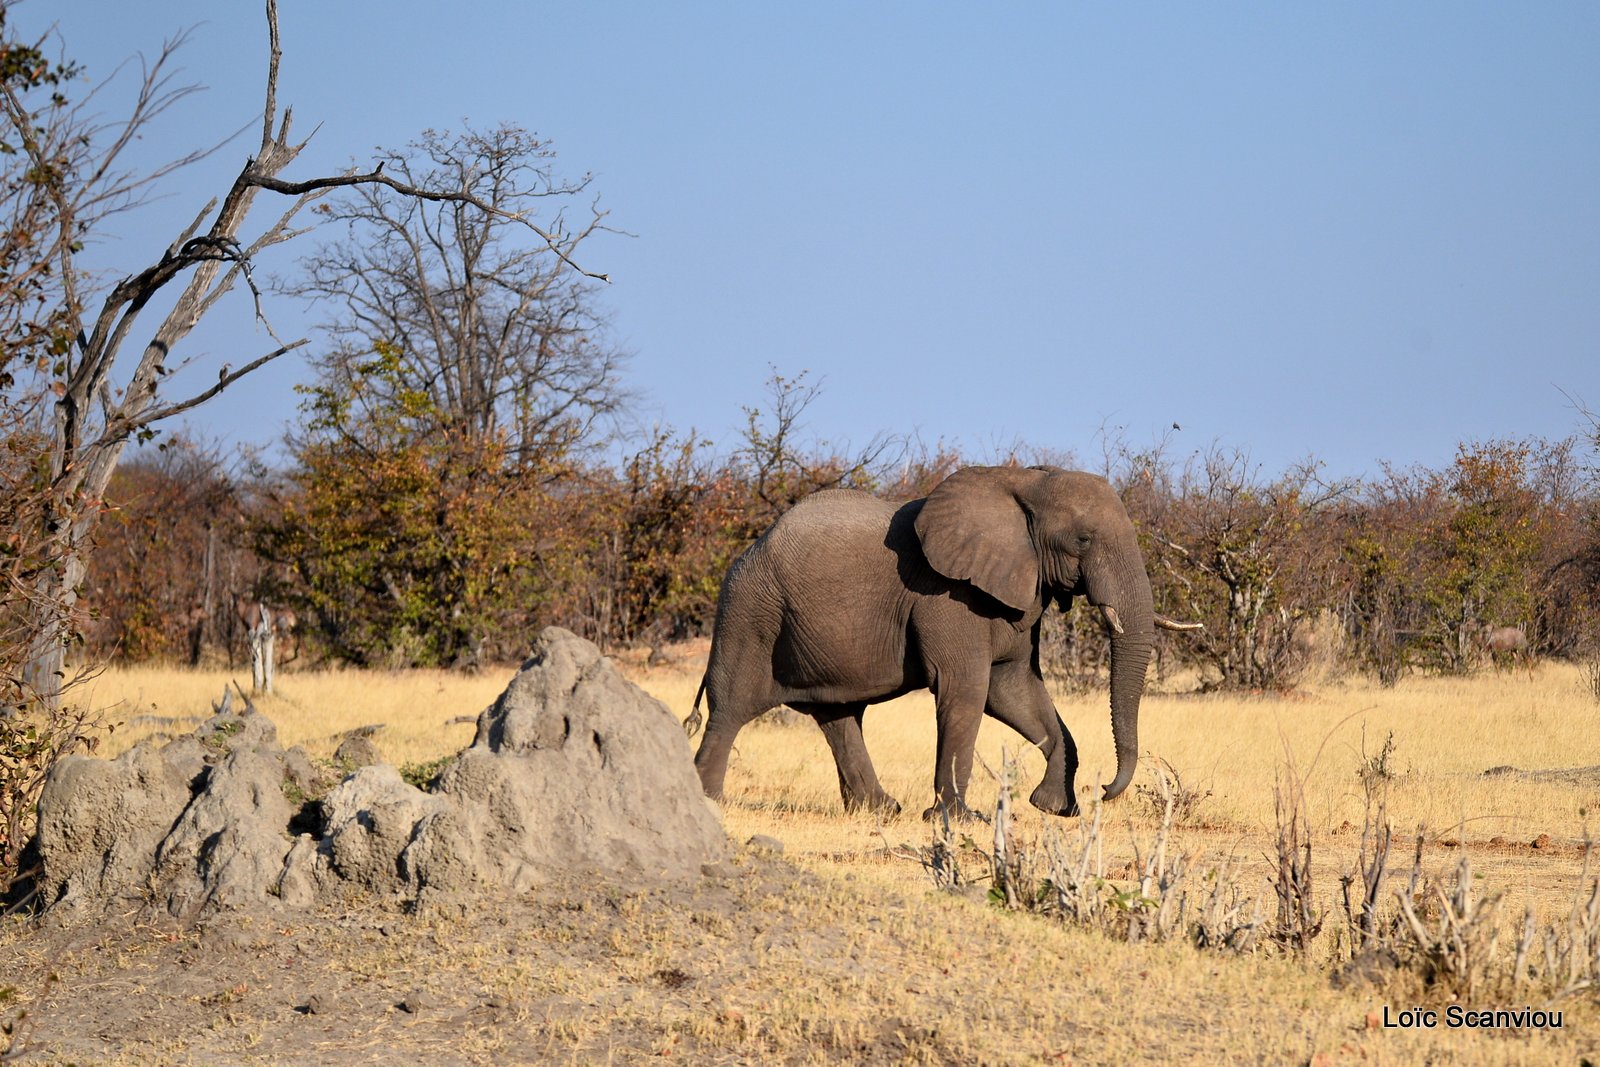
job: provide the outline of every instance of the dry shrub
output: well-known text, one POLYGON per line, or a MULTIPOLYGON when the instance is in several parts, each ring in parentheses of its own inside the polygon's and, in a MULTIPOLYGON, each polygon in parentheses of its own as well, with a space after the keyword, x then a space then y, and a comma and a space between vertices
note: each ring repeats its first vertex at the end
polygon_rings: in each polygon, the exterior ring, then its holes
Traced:
POLYGON ((1367 755, 1365 743, 1365 729, 1363 726, 1361 758, 1357 773, 1365 792, 1370 796, 1372 792, 1380 783, 1385 785, 1401 775, 1394 758, 1396 745, 1393 731, 1389 731, 1378 753, 1374 755, 1367 755))
POLYGON ((1312 874, 1312 836, 1305 806, 1303 782, 1290 765, 1273 788, 1276 818, 1274 890, 1277 898, 1277 920, 1271 935, 1273 940, 1291 950, 1304 951, 1322 930, 1322 915, 1317 912, 1312 874))
MULTIPOLYGON (((1151 838, 1135 837, 1131 879, 1113 879, 1106 875, 1102 840, 1103 806, 1098 802, 1068 830, 1051 825, 1036 841, 1019 834, 1010 810, 1016 798, 1016 761, 1003 753, 990 848, 981 847, 970 834, 957 835, 947 820, 937 827, 931 847, 911 852, 941 888, 956 890, 986 882, 988 902, 1007 909, 1056 916, 1064 923, 1132 943, 1185 940, 1199 949, 1245 954, 1270 945, 1310 963, 1309 947, 1325 926, 1310 877, 1313 840, 1304 800, 1304 780, 1290 760, 1274 786, 1277 828, 1272 886, 1278 909, 1270 921, 1263 915, 1263 898, 1243 888, 1245 873, 1234 855, 1212 864, 1190 851, 1175 851, 1171 837, 1184 791, 1160 760, 1153 764, 1148 794, 1160 802, 1159 821, 1151 838), (977 857, 979 871, 963 870, 962 857, 977 857)), ((1590 874, 1590 848, 1585 851, 1584 886, 1565 920, 1538 927, 1530 907, 1512 939, 1500 920, 1501 892, 1478 889, 1465 855, 1448 876, 1429 879, 1421 870, 1426 831, 1419 826, 1410 877, 1385 899, 1394 833, 1387 812, 1388 774, 1361 774, 1366 793, 1366 816, 1355 864, 1342 878, 1343 943, 1330 960, 1336 981, 1356 972, 1408 996, 1420 984, 1425 996, 1467 1004, 1538 995, 1554 1000, 1600 986, 1600 879, 1590 874)), ((1376 759, 1361 755, 1365 771, 1393 751, 1391 738, 1376 759)))
POLYGON ((1346 942, 1352 952, 1359 953, 1373 947, 1379 940, 1378 920, 1381 906, 1381 895, 1387 872, 1387 862, 1393 834, 1385 799, 1380 799, 1374 812, 1372 780, 1363 775, 1362 781, 1368 784, 1368 799, 1355 870, 1349 870, 1341 877, 1342 905, 1346 921, 1346 942), (1358 887, 1360 892, 1353 897, 1352 891, 1358 887))
POLYGON ((1155 756, 1157 770, 1153 784, 1139 784, 1135 786, 1135 795, 1152 818, 1162 819, 1170 803, 1173 822, 1184 827, 1200 824, 1199 811, 1204 802, 1214 795, 1212 790, 1186 784, 1177 769, 1164 759, 1155 756))
POLYGON ((40 673, 41 650, 79 645, 82 616, 70 599, 53 595, 42 575, 53 575, 69 567, 69 549, 58 539, 46 535, 52 504, 48 491, 25 461, 31 450, 19 448, 22 435, 15 420, 21 418, 0 397, 0 899, 23 871, 25 846, 32 835, 38 798, 50 769, 65 755, 94 750, 108 726, 105 715, 79 699, 79 687, 92 680, 96 671, 90 668, 40 673))
POLYGON ((919 849, 908 845, 890 846, 881 826, 878 832, 885 842, 884 854, 915 860, 924 868, 936 888, 948 892, 960 892, 987 881, 987 874, 976 879, 962 867, 962 855, 963 851, 982 855, 987 862, 987 854, 982 852, 968 834, 957 837, 947 813, 942 812, 940 818, 933 823, 933 839, 928 847, 919 849))
POLYGON ((1392 734, 1377 759, 1362 754, 1358 775, 1364 787, 1365 817, 1356 866, 1341 877, 1349 973, 1363 958, 1387 960, 1387 984, 1394 986, 1419 980, 1426 992, 1442 1000, 1463 1003, 1508 1002, 1518 996, 1542 995, 1554 1001, 1600 984, 1600 879, 1590 874, 1592 843, 1586 843, 1580 892, 1564 921, 1537 926, 1531 905, 1526 911, 1510 952, 1500 949, 1507 931, 1500 921, 1502 892, 1477 888, 1469 856, 1464 852, 1450 876, 1430 880, 1421 871, 1427 830, 1418 826, 1409 879, 1393 892, 1393 905, 1385 909, 1383 895, 1394 832, 1386 809, 1391 775, 1371 772, 1385 764, 1392 749, 1392 734))
POLYGON ((1451 884, 1430 883, 1423 900, 1435 906, 1426 909, 1411 894, 1396 894, 1404 926, 1397 926, 1395 939, 1402 961, 1418 972, 1429 987, 1439 987, 1453 999, 1473 1004, 1492 987, 1502 984, 1496 970, 1496 949, 1502 930, 1497 922, 1501 893, 1478 894, 1474 889, 1469 857, 1463 854, 1451 884))
MULTIPOLYGON (((1276 829, 1274 840, 1275 863, 1272 883, 1277 901, 1276 921, 1269 935, 1271 940, 1291 951, 1304 953, 1322 930, 1324 915, 1317 907, 1313 877, 1313 837, 1307 806, 1305 784, 1310 772, 1301 773, 1286 736, 1283 740, 1285 761, 1275 775, 1273 792, 1276 829)), ((1331 730, 1319 746, 1309 769, 1314 770, 1331 736, 1331 730)))
MULTIPOLYGON (((1499 920, 1501 892, 1480 892, 1475 886, 1469 858, 1464 855, 1450 879, 1396 893, 1399 917, 1390 924, 1392 948, 1403 965, 1420 976, 1426 986, 1446 999, 1470 1003, 1541 994, 1554 1001, 1600 985, 1600 881, 1590 873, 1592 842, 1586 845, 1582 889, 1565 919, 1537 927, 1531 907, 1525 913, 1511 952, 1499 950, 1506 932, 1499 920)), ((1420 882, 1414 873, 1412 887, 1420 882)))
MULTIPOLYGON (((989 901, 1010 909, 1058 916, 1065 922, 1129 942, 1161 942, 1184 939, 1200 948, 1245 953, 1254 950, 1263 924, 1259 904, 1239 891, 1237 866, 1232 856, 1219 865, 1206 866, 1193 852, 1173 853, 1170 840, 1180 801, 1179 785, 1163 764, 1155 764, 1151 795, 1160 798, 1160 823, 1146 846, 1136 840, 1133 881, 1113 880, 1106 875, 1102 845, 1103 805, 1099 802, 1068 832, 1052 826, 1035 842, 1018 836, 1010 808, 1015 798, 1016 762, 1003 755, 991 850, 982 850, 967 836, 960 845, 982 856, 990 879, 989 901)), ((939 884, 953 888, 961 883, 956 849, 947 824, 922 859, 939 884)))
MULTIPOLYGON (((1541 938, 1541 949, 1538 958, 1544 965, 1539 975, 1555 998, 1600 986, 1600 879, 1591 874, 1593 842, 1585 842, 1584 880, 1589 886, 1587 893, 1576 896, 1564 924, 1547 924, 1541 938)), ((1514 982, 1522 979, 1524 962, 1531 946, 1532 912, 1530 908, 1524 918, 1524 932, 1520 941, 1512 976, 1514 982)))

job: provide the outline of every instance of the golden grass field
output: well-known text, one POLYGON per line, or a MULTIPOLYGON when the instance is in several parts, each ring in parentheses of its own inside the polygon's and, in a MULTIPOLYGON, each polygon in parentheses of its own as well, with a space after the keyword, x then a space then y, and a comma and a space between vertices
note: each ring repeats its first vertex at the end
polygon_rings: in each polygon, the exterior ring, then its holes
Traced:
MULTIPOLYGON (((1550 663, 1530 671, 1484 672, 1461 679, 1411 677, 1389 690, 1352 678, 1323 680, 1287 696, 1147 694, 1141 718, 1141 750, 1170 764, 1186 789, 1211 792, 1176 829, 1169 849, 1240 863, 1239 884, 1270 908, 1275 786, 1291 763, 1302 781, 1313 835, 1317 901, 1328 927, 1307 962, 1264 951, 1242 958, 1201 953, 1183 944, 1129 945, 1064 927, 1057 919, 1002 911, 934 891, 926 871, 895 846, 925 847, 932 833, 916 816, 931 800, 934 731, 931 698, 918 694, 868 711, 864 732, 883 782, 908 813, 890 821, 842 812, 829 750, 813 725, 754 724, 741 733, 727 782, 723 821, 735 842, 763 833, 785 842, 785 857, 808 874, 809 896, 783 902, 798 921, 878 937, 880 970, 843 1000, 788 962, 760 1002, 769 1039, 793 1029, 796 1046, 776 1058, 806 1063, 807 1019, 824 1003, 836 1026, 867 1025, 877 1011, 909 1018, 937 1003, 946 1029, 933 1062, 1118 1062, 1192 1059, 1197 1062, 1571 1062, 1600 1056, 1600 1012, 1593 989, 1563 1000, 1564 1030, 1492 1035, 1470 1030, 1394 1030, 1375 1025, 1394 993, 1369 987, 1332 989, 1327 968, 1337 921, 1338 876, 1355 863, 1364 811, 1359 769, 1393 736, 1387 804, 1396 832, 1394 878, 1405 879, 1418 827, 1426 839, 1422 867, 1431 876, 1455 868, 1465 849, 1480 893, 1502 893, 1502 920, 1509 930, 1531 905, 1540 921, 1560 921, 1586 886, 1584 844, 1600 812, 1600 708, 1577 667, 1550 663), (1046 1054, 1018 1036, 1030 1026, 1048 1029, 1058 1051, 1046 1054), (942 982, 972 991, 951 1013, 942 982), (1508 765, 1522 772, 1576 771, 1485 776, 1485 770, 1508 765)), ((289 672, 257 706, 277 722, 281 739, 325 758, 351 728, 383 724, 374 740, 393 763, 422 762, 451 754, 472 739, 471 717, 494 699, 514 671, 509 667, 468 677, 441 672, 289 672)), ((210 710, 232 673, 113 667, 84 694, 122 723, 101 751, 110 756, 145 736, 186 731, 210 710)), ((1080 750, 1079 799, 1087 808, 1114 761, 1105 690, 1056 697, 1080 750)), ((1159 820, 1147 794, 1133 789, 1104 809, 1103 867, 1115 878, 1150 841, 1159 820)), ((704 660, 703 645, 656 669, 622 656, 624 671, 683 718, 688 715, 704 660)), ((1005 727, 985 722, 978 753, 990 768, 1025 745, 1005 727)), ((1017 834, 1027 842, 1077 825, 1035 812, 1022 803, 1017 834)), ((968 798, 978 810, 993 810, 997 785, 980 765, 968 798)), ((1023 798, 1043 769, 1032 750, 1020 752, 1023 798)), ((1135 787, 1154 781, 1143 768, 1135 787)))

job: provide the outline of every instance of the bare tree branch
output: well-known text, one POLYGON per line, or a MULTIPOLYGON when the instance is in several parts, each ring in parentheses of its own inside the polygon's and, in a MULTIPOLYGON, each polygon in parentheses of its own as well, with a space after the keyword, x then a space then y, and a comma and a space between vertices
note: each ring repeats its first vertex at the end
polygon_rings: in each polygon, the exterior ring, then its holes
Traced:
MULTIPOLYGON (((447 428, 481 440, 501 434, 515 463, 555 457, 594 443, 592 429, 626 399, 616 378, 621 356, 603 342, 604 324, 582 273, 569 270, 544 241, 526 241, 529 201, 577 194, 587 182, 567 183, 554 176, 550 147, 519 127, 504 125, 487 130, 427 131, 405 149, 386 151, 378 168, 393 183, 359 184, 317 210, 344 227, 346 238, 328 242, 302 263, 304 280, 284 289, 337 310, 324 326, 340 346, 318 360, 330 401, 325 410, 346 409, 346 396, 375 424, 392 425, 392 413, 403 410, 414 434, 447 428), (448 196, 395 197, 394 187, 451 191, 448 196)), ((600 226, 598 213, 587 227, 562 233, 567 255, 600 226)), ((313 433, 334 429, 314 419, 313 433)))
POLYGON ((188 399, 148 410, 143 417, 143 425, 149 425, 187 411, 213 398, 234 382, 285 354, 302 347, 308 343, 308 339, 301 339, 278 348, 256 359, 236 370, 229 370, 225 364, 216 384, 188 399))
POLYGON ((431 202, 467 204, 485 213, 525 226, 545 242, 547 249, 558 257, 563 264, 585 277, 604 282, 611 281, 609 274, 587 270, 573 260, 557 235, 539 226, 523 213, 507 211, 468 193, 434 191, 398 181, 384 174, 382 164, 372 171, 294 182, 288 182, 266 176, 255 176, 251 181, 260 187, 287 195, 298 195, 336 188, 363 185, 381 185, 408 197, 431 202))
MULTIPOLYGON (((0 79, 0 134, 30 170, 20 195, 26 195, 28 237, 46 251, 10 278, 43 293, 51 313, 20 340, 54 354, 31 365, 39 397, 54 400, 48 438, 49 499, 42 522, 66 562, 43 578, 38 597, 64 607, 38 635, 35 680, 57 676, 68 631, 60 623, 75 602, 88 538, 98 519, 101 497, 129 439, 159 421, 190 411, 270 361, 307 344, 304 339, 284 343, 273 333, 253 271, 258 255, 305 232, 293 223, 307 205, 331 189, 380 188, 413 202, 447 205, 528 228, 562 269, 602 281, 607 276, 578 268, 573 251, 604 215, 574 234, 545 224, 467 188, 438 187, 385 175, 381 164, 372 171, 290 180, 282 176, 306 144, 291 142, 292 110, 278 105, 278 76, 282 54, 275 0, 265 0, 269 48, 259 146, 222 196, 209 202, 153 262, 104 288, 91 314, 93 279, 76 261, 84 242, 107 217, 139 204, 157 179, 218 149, 217 145, 141 174, 118 169, 126 150, 161 115, 195 89, 172 83, 171 58, 189 37, 177 34, 146 64, 125 121, 105 124, 52 90, 47 102, 30 110, 23 85, 0 79), (279 347, 234 371, 224 366, 215 385, 179 401, 163 402, 160 394, 174 352, 212 308, 242 280, 252 297, 255 315, 279 347), (291 204, 252 239, 244 233, 259 191, 291 197, 291 204), (146 310, 177 287, 176 296, 152 329, 141 321, 146 310)), ((12 379, 0 365, 0 388, 9 389, 12 379)))

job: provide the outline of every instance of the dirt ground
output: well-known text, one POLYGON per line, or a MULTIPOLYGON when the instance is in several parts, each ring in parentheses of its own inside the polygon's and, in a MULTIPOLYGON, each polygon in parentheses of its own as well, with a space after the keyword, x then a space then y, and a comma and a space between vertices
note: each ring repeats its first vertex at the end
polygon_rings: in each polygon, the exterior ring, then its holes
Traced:
MULTIPOLYGON (((892 903, 862 928, 817 914, 862 901, 840 900, 809 874, 749 849, 695 884, 640 889, 594 884, 553 885, 515 898, 481 899, 410 909, 374 900, 349 900, 341 907, 298 916, 232 913, 187 930, 170 921, 126 917, 89 929, 12 928, 0 936, 0 955, 12 956, 3 990, 16 1041, 9 1060, 25 1063, 597 1063, 679 1058, 693 1063, 821 1062, 973 1062, 970 1048, 950 1046, 939 1034, 941 1020, 971 1000, 948 970, 923 975, 903 926, 906 906, 892 903), (908 1008, 856 1017, 860 1003, 836 1012, 830 1002, 870 972, 907 976, 908 1008)), ((1020 1060, 1049 1052, 1030 1041, 1020 1060)))
POLYGON ((193 928, 128 915, 91 928, 41 928, 13 918, 0 933, 2 1011, 15 1032, 8 1062, 104 1064, 607 1063, 1091 1063, 1170 1062, 1297 1063, 1571 1063, 1600 1054, 1593 1007, 1570 1002, 1562 1032, 1506 1033, 1397 1031, 1378 1024, 1385 998, 1372 991, 1336 991, 1324 977, 1282 961, 1205 958, 1186 945, 1125 945, 945 892, 898 895, 848 870, 829 877, 748 848, 692 884, 638 889, 591 883, 546 886, 529 894, 430 905, 412 912, 392 902, 356 898, 311 914, 228 914, 193 928))
POLYGON ((546 886, 533 894, 438 904, 413 911, 395 903, 357 898, 307 914, 231 912, 189 929, 162 918, 125 916, 94 927, 29 929, 16 919, 0 938, 9 1022, 16 1028, 12 1058, 19 1062, 155 1063, 590 1062, 696 1049, 696 1026, 731 1026, 729 1011, 697 1020, 697 1008, 721 1000, 726 987, 773 945, 807 941, 825 956, 840 952, 828 931, 800 931, 793 922, 752 922, 790 894, 804 877, 784 863, 747 856, 695 885, 637 890, 599 885, 546 886), (738 951, 719 950, 712 969, 703 942, 737 931, 738 951))

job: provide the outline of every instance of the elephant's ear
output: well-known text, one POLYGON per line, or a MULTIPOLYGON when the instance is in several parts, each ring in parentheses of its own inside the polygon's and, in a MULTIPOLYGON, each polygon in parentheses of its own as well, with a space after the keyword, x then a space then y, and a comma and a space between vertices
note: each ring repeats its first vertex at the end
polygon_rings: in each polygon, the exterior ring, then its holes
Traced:
POLYGON ((1030 534, 1027 515, 1017 497, 1022 482, 1041 478, 1038 472, 1006 467, 967 467, 952 473, 928 496, 914 524, 928 563, 944 577, 968 581, 1009 608, 1026 613, 1037 601, 1040 575, 1038 556, 1030 534))

